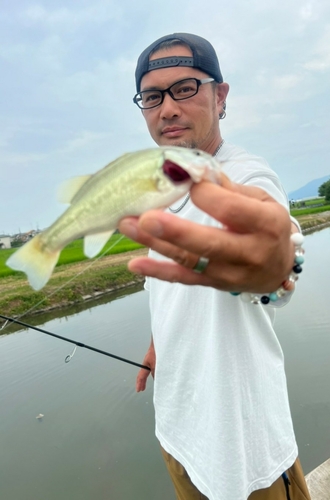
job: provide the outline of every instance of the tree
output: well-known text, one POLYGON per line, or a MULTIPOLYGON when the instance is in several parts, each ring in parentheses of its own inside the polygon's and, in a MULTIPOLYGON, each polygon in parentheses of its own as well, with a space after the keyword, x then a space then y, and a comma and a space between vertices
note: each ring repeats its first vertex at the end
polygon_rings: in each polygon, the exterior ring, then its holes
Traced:
POLYGON ((328 182, 326 187, 325 190, 325 200, 326 202, 330 202, 330 182, 328 182))
POLYGON ((319 196, 323 196, 325 197, 325 201, 330 202, 330 180, 328 180, 321 185, 318 190, 319 194, 319 196))

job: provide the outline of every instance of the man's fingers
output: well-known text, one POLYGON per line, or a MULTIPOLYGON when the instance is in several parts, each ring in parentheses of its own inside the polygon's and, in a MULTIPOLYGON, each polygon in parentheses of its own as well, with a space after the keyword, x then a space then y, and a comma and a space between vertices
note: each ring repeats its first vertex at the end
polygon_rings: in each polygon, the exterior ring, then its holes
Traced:
POLYGON ((236 192, 248 197, 251 197, 260 201, 275 201, 267 192, 262 189, 258 187, 253 186, 249 186, 232 182, 225 174, 221 172, 219 176, 219 185, 228 191, 236 192))
MULTIPOLYGON (((119 228, 121 232, 130 238, 169 258, 186 267, 193 268, 197 263, 199 256, 176 246, 176 245, 158 238, 158 236, 153 236, 148 232, 144 231, 137 218, 125 218, 120 223, 119 228)), ((177 220, 177 217, 171 216, 174 221, 177 220)), ((158 211, 155 213, 160 214, 163 212, 158 211)), ((139 272, 132 269, 133 272, 139 272)))
POLYGON ((291 223, 286 209, 261 189, 233 184, 229 179, 224 177, 221 187, 206 181, 193 186, 191 191, 193 202, 201 209, 212 217, 210 225, 199 224, 159 210, 152 210, 145 213, 139 218, 128 218, 121 221, 120 230, 125 234, 170 259, 162 261, 145 258, 134 259, 129 265, 130 271, 172 282, 209 286, 228 291, 239 291, 252 290, 264 292, 277 288, 292 266, 292 249, 289 242, 291 223), (200 257, 207 257, 210 261, 201 275, 193 271, 200 257), (260 277, 269 267, 271 261, 275 272, 269 273, 267 284, 260 283, 260 277), (286 255, 283 254, 282 248, 286 248, 286 255), (264 255, 268 256, 265 261, 264 255))
POLYGON ((140 369, 137 376, 136 383, 136 392, 140 392, 145 390, 147 382, 147 378, 149 377, 150 373, 151 372, 145 369, 140 369))
POLYGON ((147 232, 170 243, 172 246, 169 253, 161 252, 165 256, 170 257, 178 263, 190 269, 196 265, 199 257, 202 256, 217 260, 226 259, 227 264, 230 262, 235 263, 241 260, 243 255, 247 254, 251 251, 247 236, 229 231, 223 230, 218 227, 205 226, 173 216, 169 214, 156 211, 150 211, 143 215, 139 220, 139 224, 143 231, 147 232))
MULTIPOLYGON (((139 257, 130 261, 128 265, 129 270, 133 272, 152 277, 165 281, 168 281, 173 283, 178 282, 188 285, 193 285, 214 286, 214 281, 212 275, 212 268, 210 272, 211 276, 207 274, 209 270, 209 265, 203 274, 198 274, 192 270, 172 262, 160 261, 145 257, 139 257)), ((226 289, 227 283, 224 279, 222 282, 219 278, 217 288, 226 289)), ((227 289, 231 290, 232 287, 227 289)))
MULTIPOLYGON (((276 213, 273 209, 281 206, 263 190, 252 186, 245 186, 231 183, 228 178, 222 186, 218 186, 214 184, 205 182, 194 185, 191 190, 192 201, 199 208, 213 217, 232 230, 238 233, 256 232, 263 229, 265 224, 272 224, 276 222, 276 213), (264 216, 260 217, 261 213, 264 216)), ((284 214, 285 209, 281 208, 284 214)))
POLYGON ((161 211, 149 211, 141 216, 140 219, 129 217, 122 220, 119 226, 120 231, 129 237, 184 266, 191 269, 195 266, 200 255, 211 257, 216 250, 218 259, 221 255, 228 257, 233 262, 241 258, 243 254, 250 250, 242 245, 242 234, 250 234, 266 230, 272 231, 287 218, 286 210, 261 189, 234 184, 226 177, 222 175, 222 186, 215 185, 208 182, 203 182, 193 187, 192 192, 193 201, 204 211, 208 213, 225 226, 229 231, 219 229, 215 221, 215 227, 202 226, 195 223, 161 211))

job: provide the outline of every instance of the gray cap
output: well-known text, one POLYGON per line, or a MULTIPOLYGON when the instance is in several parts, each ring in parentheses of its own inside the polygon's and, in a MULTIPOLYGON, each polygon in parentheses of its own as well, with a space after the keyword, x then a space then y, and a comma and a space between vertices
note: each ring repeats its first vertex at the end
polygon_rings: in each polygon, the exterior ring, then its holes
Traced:
POLYGON ((197 35, 185 33, 176 33, 164 36, 160 38, 147 47, 141 54, 138 60, 135 75, 137 92, 139 92, 142 78, 147 72, 157 69, 176 66, 185 66, 197 68, 213 77, 217 82, 222 83, 223 79, 220 69, 219 62, 215 51, 212 45, 205 39, 197 35), (160 44, 166 41, 174 40, 177 39, 189 46, 192 52, 192 57, 182 56, 178 57, 174 56, 166 57, 149 61, 150 54, 157 49, 160 44))

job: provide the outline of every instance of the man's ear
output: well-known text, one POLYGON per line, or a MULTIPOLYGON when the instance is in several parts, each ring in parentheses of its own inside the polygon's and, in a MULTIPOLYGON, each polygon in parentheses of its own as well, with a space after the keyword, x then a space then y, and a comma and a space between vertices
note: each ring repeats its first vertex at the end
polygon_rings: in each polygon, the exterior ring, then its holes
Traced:
POLYGON ((229 86, 227 83, 223 82, 216 85, 216 94, 217 104, 219 115, 221 115, 224 111, 224 106, 229 90, 229 86))

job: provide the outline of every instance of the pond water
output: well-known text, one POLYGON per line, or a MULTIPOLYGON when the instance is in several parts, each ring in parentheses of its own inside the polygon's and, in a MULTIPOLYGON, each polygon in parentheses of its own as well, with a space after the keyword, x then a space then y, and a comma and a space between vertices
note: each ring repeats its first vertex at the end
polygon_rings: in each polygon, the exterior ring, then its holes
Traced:
MULTIPOLYGON (((0 496, 1 500, 107 500, 141 500, 147 498, 153 500, 174 500, 174 494, 154 436, 154 420, 152 400, 152 380, 145 392, 136 394, 134 388, 135 378, 138 368, 79 347, 69 364, 64 362, 65 357, 73 351, 73 345, 29 329, 0 336, 0 496), (45 416, 40 419, 35 418, 40 414, 45 416)), ((291 408, 303 467, 306 473, 330 457, 330 318, 328 288, 328 259, 330 244, 330 230, 326 229, 306 237, 306 263, 291 304, 277 312, 276 329, 285 354, 291 408)), ((45 316, 34 317, 32 321, 47 330, 141 363, 150 340, 150 330, 147 293, 140 288, 127 290, 74 309, 59 312, 57 317, 45 316)))

